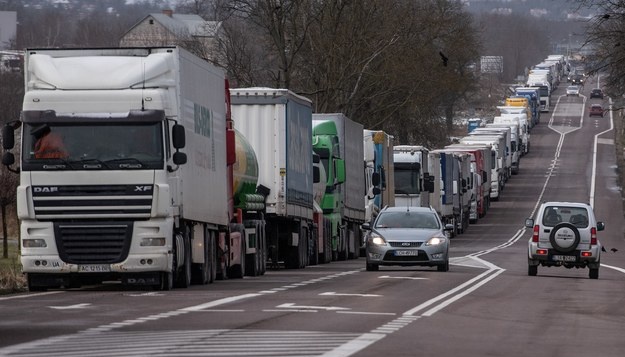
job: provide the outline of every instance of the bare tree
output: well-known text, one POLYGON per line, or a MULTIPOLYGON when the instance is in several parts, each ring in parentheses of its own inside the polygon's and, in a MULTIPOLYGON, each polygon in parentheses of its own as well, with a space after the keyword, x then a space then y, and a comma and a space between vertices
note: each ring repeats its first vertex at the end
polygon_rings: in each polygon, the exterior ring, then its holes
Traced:
MULTIPOLYGON (((0 72, 0 108, 3 108, 3 115, 0 119, 0 126, 18 119, 21 108, 23 96, 23 77, 21 73, 14 73, 0 72)), ((0 215, 2 227, 3 239, 3 257, 8 259, 8 239, 10 223, 9 218, 16 219, 15 215, 10 213, 9 209, 15 206, 16 200, 16 191, 19 177, 14 173, 8 171, 4 165, 0 165, 0 215)), ((15 224, 11 226, 16 229, 18 225, 15 219, 15 224)))
POLYGON ((589 54, 584 59, 589 66, 591 75, 601 72, 608 74, 604 78, 609 93, 616 97, 620 97, 625 90, 625 0, 611 0, 607 1, 589 0, 578 0, 581 6, 596 7, 598 15, 588 23, 587 38, 584 46, 589 54))

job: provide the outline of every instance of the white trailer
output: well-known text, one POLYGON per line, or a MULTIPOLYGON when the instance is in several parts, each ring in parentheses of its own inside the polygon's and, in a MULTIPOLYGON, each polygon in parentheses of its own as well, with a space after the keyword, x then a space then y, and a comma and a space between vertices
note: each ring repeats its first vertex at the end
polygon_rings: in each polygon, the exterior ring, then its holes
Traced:
POLYGON ((511 164, 511 173, 514 175, 518 174, 520 169, 520 159, 522 154, 520 141, 519 138, 520 136, 518 123, 490 123, 486 125, 486 128, 502 128, 507 131, 509 130, 511 144, 510 149, 512 163, 511 164))
MULTIPOLYGON (((44 290, 51 287, 71 287, 113 279, 129 284, 151 285, 166 290, 173 286, 186 287, 192 282, 209 283, 217 276, 217 258, 224 274, 230 263, 241 267, 242 258, 240 235, 230 233, 232 207, 228 173, 233 161, 228 161, 227 137, 232 137, 227 127, 225 72, 179 47, 157 48, 27 49, 25 56, 25 91, 22 120, 22 139, 20 184, 17 190, 17 213, 21 223, 21 262, 31 290, 44 290), (218 249, 231 253, 227 258, 217 253, 218 249)), ((15 126, 5 126, 4 137, 11 140, 15 126)))
POLYGON ((503 162, 505 158, 505 144, 502 136, 468 136, 460 139, 460 144, 471 145, 486 145, 490 146, 494 158, 492 158, 491 175, 490 200, 498 200, 504 185, 504 169, 503 162))
POLYGON ((314 247, 313 234, 313 190, 312 133, 312 101, 285 89, 261 88, 239 88, 231 90, 232 117, 237 129, 248 141, 256 154, 259 166, 258 181, 259 190, 265 197, 265 218, 266 222, 267 254, 273 265, 283 263, 288 268, 302 268, 308 265, 309 254, 308 249, 314 247))
POLYGON ((512 152, 511 129, 509 128, 485 128, 487 127, 474 130, 469 136, 503 136, 504 156, 504 161, 503 163, 505 171, 504 172, 505 182, 512 176, 513 158, 512 152))
POLYGON ((397 145, 393 147, 394 154, 393 158, 394 162, 395 192, 395 206, 407 206, 430 207, 430 196, 428 192, 425 188, 425 183, 429 180, 428 163, 428 157, 429 149, 422 146, 404 145, 397 145))

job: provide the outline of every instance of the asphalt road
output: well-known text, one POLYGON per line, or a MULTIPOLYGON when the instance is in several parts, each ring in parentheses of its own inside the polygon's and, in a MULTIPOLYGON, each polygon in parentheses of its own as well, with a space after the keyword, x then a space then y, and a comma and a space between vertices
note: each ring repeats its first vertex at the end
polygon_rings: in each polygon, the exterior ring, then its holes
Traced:
POLYGON ((105 286, 0 297, 0 356, 411 356, 567 356, 591 353, 596 356, 623 356, 625 347, 625 256, 623 207, 617 177, 611 116, 587 118, 589 98, 560 96, 555 94, 551 113, 544 113, 540 124, 532 130, 530 153, 522 158, 520 173, 509 180, 499 201, 493 203, 487 216, 451 242, 451 266, 449 272, 437 272, 435 268, 406 268, 382 267, 376 272, 365 272, 365 260, 360 259, 310 267, 302 270, 273 270, 261 277, 217 282, 211 285, 161 292, 122 289, 118 286, 105 286), (599 280, 589 280, 587 269, 539 268, 537 277, 527 276, 527 242, 532 232, 524 227, 524 219, 533 215, 540 202, 546 200, 588 201, 594 205, 598 219, 606 223, 606 230, 599 233, 599 238, 609 251, 603 254, 599 280))

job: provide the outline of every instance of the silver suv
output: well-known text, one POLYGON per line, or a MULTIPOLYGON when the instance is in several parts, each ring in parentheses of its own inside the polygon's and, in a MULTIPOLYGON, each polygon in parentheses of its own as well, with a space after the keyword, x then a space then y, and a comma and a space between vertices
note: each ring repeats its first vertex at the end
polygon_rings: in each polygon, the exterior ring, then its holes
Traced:
POLYGON ((555 266, 563 266, 567 268, 589 268, 589 278, 598 279, 602 247, 597 237, 597 233, 605 228, 604 222, 597 222, 592 208, 589 204, 572 202, 544 202, 538 210, 535 220, 531 218, 526 219, 525 226, 534 230, 528 244, 528 275, 533 276, 537 275, 539 265, 550 267, 555 266))

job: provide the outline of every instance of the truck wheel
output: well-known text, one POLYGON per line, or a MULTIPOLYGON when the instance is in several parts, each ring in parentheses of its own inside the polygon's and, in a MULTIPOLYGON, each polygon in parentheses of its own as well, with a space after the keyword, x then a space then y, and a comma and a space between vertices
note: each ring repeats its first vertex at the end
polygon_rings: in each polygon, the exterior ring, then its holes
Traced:
POLYGON ((217 278, 217 266, 218 262, 217 257, 217 239, 218 233, 209 230, 209 239, 208 246, 209 248, 208 255, 210 263, 209 272, 209 283, 213 283, 217 278))
POLYGON ((318 244, 319 238, 318 240, 318 235, 315 233, 317 232, 314 228, 309 230, 311 232, 311 236, 310 243, 308 253, 309 258, 308 258, 310 266, 311 265, 318 265, 319 263, 318 244))
POLYGON ((174 285, 174 274, 171 272, 161 272, 160 275, 160 284, 158 288, 160 290, 165 291, 169 291, 173 289, 174 285))
MULTIPOLYGON (((183 227, 184 231, 178 234, 182 235, 182 239, 176 239, 176 242, 181 242, 178 244, 176 244, 177 249, 181 249, 184 253, 183 254, 183 258, 184 260, 182 266, 177 271, 175 287, 182 288, 187 288, 191 283, 191 262, 190 241, 188 235, 188 227, 183 227)), ((179 254, 175 254, 176 256, 179 254)), ((177 266, 177 264, 173 266, 177 266)))

